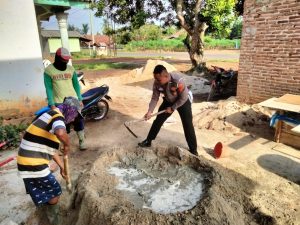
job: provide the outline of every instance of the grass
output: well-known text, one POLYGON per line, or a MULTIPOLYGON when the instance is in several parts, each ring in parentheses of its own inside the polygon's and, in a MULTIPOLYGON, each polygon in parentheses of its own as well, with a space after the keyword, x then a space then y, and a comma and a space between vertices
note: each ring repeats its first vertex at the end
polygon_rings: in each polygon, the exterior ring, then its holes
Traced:
POLYGON ((206 37, 205 38, 205 49, 235 49, 237 46, 239 49, 240 45, 240 40, 238 39, 234 40, 224 39, 214 39, 208 36, 206 37))
POLYGON ((95 56, 91 56, 90 54, 90 50, 88 49, 82 48, 80 52, 76 52, 72 53, 72 58, 75 59, 83 59, 96 58, 95 56))
POLYGON ((170 40, 161 40, 141 41, 132 41, 128 43, 125 47, 125 50, 129 51, 146 50, 154 50, 173 51, 185 51, 185 47, 182 41, 177 39, 172 39, 170 40))
POLYGON ((100 63, 96 62, 98 63, 91 63, 81 64, 77 64, 73 65, 76 70, 88 70, 92 71, 99 70, 116 69, 131 69, 136 68, 136 66, 132 64, 124 63, 100 63))
MULTIPOLYGON (((125 50, 130 51, 134 51, 153 50, 174 51, 186 51, 186 49, 181 39, 168 39, 166 40, 162 40, 140 41, 132 41, 125 45, 125 50)), ((214 39, 208 36, 205 39, 204 48, 207 49, 235 49, 240 47, 240 40, 218 39, 214 39)))

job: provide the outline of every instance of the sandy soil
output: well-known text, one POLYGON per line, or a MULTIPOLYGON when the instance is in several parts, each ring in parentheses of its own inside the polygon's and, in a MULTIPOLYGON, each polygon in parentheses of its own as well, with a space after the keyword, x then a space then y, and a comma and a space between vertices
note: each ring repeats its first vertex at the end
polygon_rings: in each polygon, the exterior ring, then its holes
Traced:
MULTIPOLYGON (((150 149, 137 148, 137 142, 142 141, 149 130, 152 121, 135 123, 131 127, 139 138, 134 138, 123 126, 124 122, 141 118, 146 112, 151 95, 152 75, 152 67, 156 62, 149 62, 148 69, 120 70, 113 70, 108 73, 85 73, 87 80, 86 89, 106 83, 110 86, 110 95, 113 100, 110 104, 110 110, 106 119, 98 122, 87 121, 86 126, 87 143, 89 148, 86 152, 79 152, 75 132, 71 133, 73 148, 70 158, 71 168, 74 190, 71 196, 65 190, 60 203, 62 224, 92 224, 235 224, 290 224, 296 225, 300 223, 300 151, 284 145, 272 142, 273 131, 268 125, 270 112, 255 105, 251 106, 239 103, 233 98, 217 102, 207 103, 199 99, 193 103, 193 119, 197 137, 199 158, 192 157, 186 152, 187 146, 178 114, 174 113, 169 121, 164 126, 150 149), (116 189, 119 180, 107 172, 107 168, 115 161, 134 164, 134 158, 139 158, 161 170, 175 166, 189 166, 198 172, 204 174, 205 182, 204 195, 194 208, 183 212, 168 214, 158 214, 148 209, 136 209, 123 192, 116 189), (214 159, 213 150, 215 144, 220 141, 225 144, 229 153, 228 158, 214 159)), ((1 182, 1 202, 7 201, 7 196, 11 196, 15 201, 14 205, 1 204, 0 213, 0 220, 9 219, 19 224, 26 220, 26 216, 15 216, 25 208, 28 212, 26 224, 48 224, 42 212, 36 211, 28 196, 22 197, 24 190, 20 181, 15 188, 9 188, 8 183, 1 182), (23 205, 18 204, 18 199, 23 205)), ((12 162, 0 170, 0 177, 8 176, 17 179, 15 173, 15 164, 12 162)), ((182 64, 166 65, 181 71, 185 70, 189 66, 182 64)))

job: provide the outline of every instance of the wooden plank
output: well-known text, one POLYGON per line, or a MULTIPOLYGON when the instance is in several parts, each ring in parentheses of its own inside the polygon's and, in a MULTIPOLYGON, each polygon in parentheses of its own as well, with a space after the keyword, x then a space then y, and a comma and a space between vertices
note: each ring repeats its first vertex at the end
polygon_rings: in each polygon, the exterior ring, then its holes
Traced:
POLYGON ((258 104, 259 105, 265 107, 271 108, 272 109, 288 111, 293 112, 300 113, 300 105, 290 104, 288 103, 284 103, 276 100, 279 98, 271 98, 258 104))
POLYGON ((278 120, 276 125, 275 136, 274 141, 278 143, 280 142, 280 141, 282 130, 283 121, 282 120, 278 120))
POLYGON ((296 133, 299 133, 300 135, 300 125, 297 126, 290 130, 296 133))
POLYGON ((275 100, 276 101, 283 103, 286 103, 294 105, 300 105, 300 96, 298 95, 286 94, 281 97, 275 100))
POLYGON ((294 135, 290 133, 282 132, 281 134, 280 141, 281 143, 289 145, 294 147, 298 149, 300 149, 300 136, 294 135))

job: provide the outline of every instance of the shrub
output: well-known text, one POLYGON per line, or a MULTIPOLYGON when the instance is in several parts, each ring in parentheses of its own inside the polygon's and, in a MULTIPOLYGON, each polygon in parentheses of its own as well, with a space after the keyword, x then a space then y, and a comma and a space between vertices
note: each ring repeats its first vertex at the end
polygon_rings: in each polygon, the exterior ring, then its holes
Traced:
MULTIPOLYGON (((153 50, 174 51, 186 51, 186 49, 184 45, 182 40, 178 39, 168 39, 166 40, 161 40, 139 41, 132 41, 125 45, 125 50, 129 51, 146 50, 153 50)), ((206 36, 204 41, 205 41, 204 45, 205 49, 234 49, 238 46, 239 48, 240 44, 240 40, 238 39, 234 40, 224 39, 214 39, 210 36, 206 36)))
POLYGON ((7 125, 3 125, 3 120, 0 116, 0 143, 2 143, 6 141, 10 141, 6 147, 17 147, 20 141, 20 133, 24 131, 27 128, 28 124, 21 123, 18 125, 10 125, 12 124, 7 125))

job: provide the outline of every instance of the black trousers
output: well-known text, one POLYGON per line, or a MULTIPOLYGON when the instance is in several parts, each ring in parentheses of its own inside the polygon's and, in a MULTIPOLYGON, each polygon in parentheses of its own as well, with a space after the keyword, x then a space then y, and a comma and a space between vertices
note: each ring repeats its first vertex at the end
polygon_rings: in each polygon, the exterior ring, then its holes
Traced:
MULTIPOLYGON (((196 153, 197 151, 197 142, 194 128, 192 118, 191 101, 190 103, 189 98, 182 106, 177 109, 181 119, 184 131, 186 141, 187 141, 188 146, 191 153, 196 153)), ((148 134, 147 139, 147 140, 151 141, 155 139, 161 128, 163 124, 171 114, 167 113, 163 113, 159 115, 158 115, 154 121, 148 134)), ((159 110, 160 111, 172 106, 174 104, 168 102, 164 99, 162 104, 160 105, 159 110)))
POLYGON ((71 128, 72 124, 75 132, 76 130, 76 132, 84 130, 84 119, 79 116, 77 116, 73 122, 69 124, 66 124, 66 127, 67 133, 70 133, 71 128))

